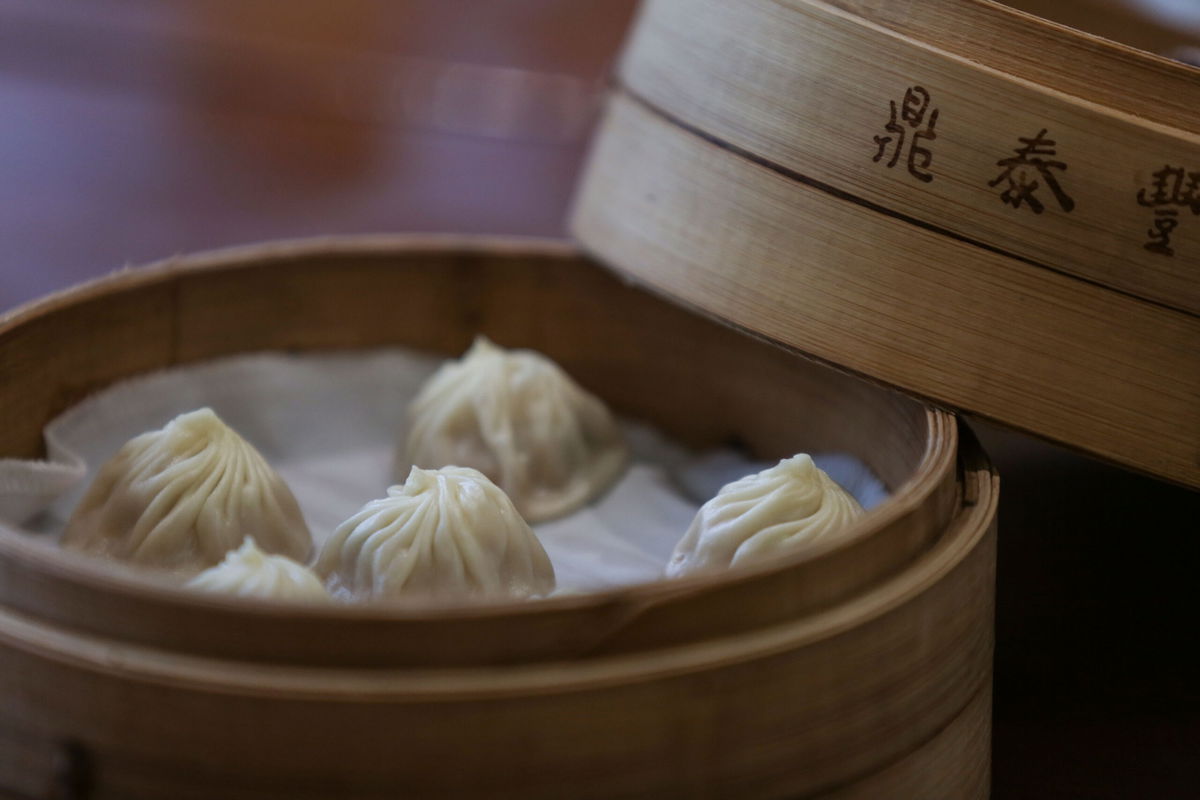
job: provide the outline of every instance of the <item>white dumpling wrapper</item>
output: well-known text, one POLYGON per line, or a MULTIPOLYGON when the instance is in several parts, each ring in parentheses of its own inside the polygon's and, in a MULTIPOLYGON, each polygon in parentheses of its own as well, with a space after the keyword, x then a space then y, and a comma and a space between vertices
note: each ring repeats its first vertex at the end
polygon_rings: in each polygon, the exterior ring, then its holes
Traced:
POLYGON ((627 461, 628 450, 617 421, 602 401, 582 388, 553 361, 530 350, 504 350, 480 336, 462 359, 444 364, 426 383, 409 408, 409 432, 397 461, 400 474, 411 465, 429 468, 460 466, 476 468, 504 490, 527 521, 537 522, 568 514, 588 503, 616 482, 627 461))
POLYGON ((267 554, 258 548, 252 537, 247 537, 238 549, 230 551, 220 563, 200 573, 187 582, 188 587, 204 591, 239 596, 302 602, 325 602, 332 598, 318 577, 304 565, 284 556, 267 554))
POLYGON ((178 416, 160 430, 142 434, 128 441, 100 470, 70 518, 62 540, 65 547, 149 566, 195 572, 218 563, 251 532, 263 550, 306 562, 313 548, 311 535, 292 491, 257 450, 221 421, 211 409, 205 408, 178 416))
POLYGON ((864 512, 858 501, 835 482, 805 454, 799 454, 761 472, 747 476, 726 485, 700 508, 687 531, 678 544, 666 568, 667 577, 677 577, 697 571, 726 567, 815 543, 835 534, 864 512))
POLYGON ((314 570, 328 582, 334 594, 374 599, 495 599, 543 596, 555 590, 555 572, 544 547, 503 491, 477 470, 461 467, 426 470, 414 467, 403 485, 389 487, 386 497, 371 501, 337 528, 322 547, 314 570))

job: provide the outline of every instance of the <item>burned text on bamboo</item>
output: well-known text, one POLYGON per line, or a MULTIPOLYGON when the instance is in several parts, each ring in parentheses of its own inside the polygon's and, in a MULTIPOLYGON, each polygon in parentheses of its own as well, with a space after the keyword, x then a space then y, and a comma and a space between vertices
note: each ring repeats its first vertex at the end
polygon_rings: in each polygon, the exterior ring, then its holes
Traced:
POLYGON ((935 130, 940 110, 931 107, 931 98, 929 92, 921 86, 912 86, 907 89, 899 107, 895 100, 889 101, 890 117, 884 128, 885 134, 872 137, 878 149, 873 158, 876 163, 883 162, 889 168, 894 168, 904 157, 908 173, 913 177, 923 182, 931 182, 934 176, 929 170, 933 157, 932 150, 924 142, 930 142, 938 137, 935 130))

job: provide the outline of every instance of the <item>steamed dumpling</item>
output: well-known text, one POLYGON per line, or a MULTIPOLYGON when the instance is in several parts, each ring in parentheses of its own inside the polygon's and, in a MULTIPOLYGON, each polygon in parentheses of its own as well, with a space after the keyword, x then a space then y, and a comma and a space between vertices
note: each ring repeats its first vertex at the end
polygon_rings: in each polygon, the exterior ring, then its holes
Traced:
POLYGON ((548 595, 555 587, 554 569, 542 545, 508 498, 497 486, 475 469, 456 467, 428 470, 413 467, 404 485, 390 487, 385 498, 371 501, 339 527, 323 546, 314 569, 329 580, 335 594, 346 593, 378 599, 397 598, 449 599, 470 597, 494 599, 548 595))
POLYGON ((782 461, 776 466, 726 485, 698 511, 688 530, 678 544, 666 570, 667 576, 676 577, 695 571, 734 565, 812 543, 832 535, 864 512, 856 499, 838 485, 804 453, 782 461))
POLYGON ((399 464, 435 468, 454 465, 476 468, 502 488, 525 518, 533 523, 572 512, 603 492, 619 476, 628 454, 619 426, 601 400, 581 388, 556 364, 533 350, 503 350, 480 336, 462 360, 445 364, 429 380, 409 408, 410 430, 399 464))
POLYGON ((330 597, 322 582, 305 566, 284 556, 266 554, 258 548, 251 537, 246 537, 241 547, 226 554, 224 560, 197 575, 187 582, 187 586, 204 591, 241 596, 304 602, 317 602, 328 601, 330 597))
POLYGON ((160 430, 146 433, 129 440, 101 469, 70 519, 62 543, 67 547, 155 567, 197 571, 220 562, 227 552, 237 547, 251 531, 263 550, 306 561, 311 552, 312 540, 294 495, 262 456, 206 407, 177 417, 160 430))

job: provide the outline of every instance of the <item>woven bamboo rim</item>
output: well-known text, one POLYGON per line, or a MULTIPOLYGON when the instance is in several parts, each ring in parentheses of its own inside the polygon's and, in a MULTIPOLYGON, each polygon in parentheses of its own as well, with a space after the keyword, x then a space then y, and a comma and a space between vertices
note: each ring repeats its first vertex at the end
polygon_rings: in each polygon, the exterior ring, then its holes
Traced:
POLYGON ((765 336, 876 379, 1185 485, 1200 485, 1200 317, 1157 306, 930 230, 818 187, 694 134, 637 100, 617 92, 602 125, 576 203, 572 230, 593 254, 656 289, 765 336))
POLYGON ((127 375, 224 354, 265 349, 320 349, 400 344, 451 354, 461 352, 479 329, 505 343, 541 348, 625 412, 656 421, 685 441, 712 446, 735 434, 765 456, 781 455, 799 430, 814 450, 854 443, 894 492, 892 500, 868 514, 840 546, 724 574, 527 603, 435 609, 285 607, 197 595, 138 571, 120 569, 0 526, 0 602, 17 613, 112 638, 209 656, 291 663, 381 666, 444 666, 595 657, 693 641, 782 622, 852 595, 905 565, 945 528, 955 504, 957 432, 953 417, 767 347, 623 284, 561 244, 513 240, 412 237, 356 237, 254 247, 166 262, 151 268, 123 272, 37 303, 0 320, 0 373, 6 376, 0 411, 9 423, 0 433, 3 456, 37 456, 42 425, 79 396, 127 375))

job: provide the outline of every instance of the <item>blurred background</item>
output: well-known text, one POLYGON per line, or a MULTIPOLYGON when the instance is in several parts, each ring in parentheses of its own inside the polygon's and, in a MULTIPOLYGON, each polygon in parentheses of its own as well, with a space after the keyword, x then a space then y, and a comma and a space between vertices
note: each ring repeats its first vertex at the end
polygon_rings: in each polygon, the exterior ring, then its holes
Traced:
POLYGON ((93 0, 0 0, 0 306, 5 308, 83 278, 178 253, 266 239, 361 232, 444 231, 562 236, 565 209, 604 79, 634 7, 632 0, 406 0, 400 3, 363 0, 93 0))
MULTIPOLYGON (((417 231, 563 236, 566 208, 610 67, 636 6, 633 0, 290 0, 0 0, 0 311, 78 281, 169 255, 270 239, 349 233, 417 231)), ((1200 629, 1200 494, 1164 485, 976 421, 976 429, 1002 473, 995 693, 995 798, 1200 798, 1200 658, 1192 651, 1200 629)), ((1013 0, 1072 25, 1186 60, 1200 54, 1200 0, 1013 0)))

